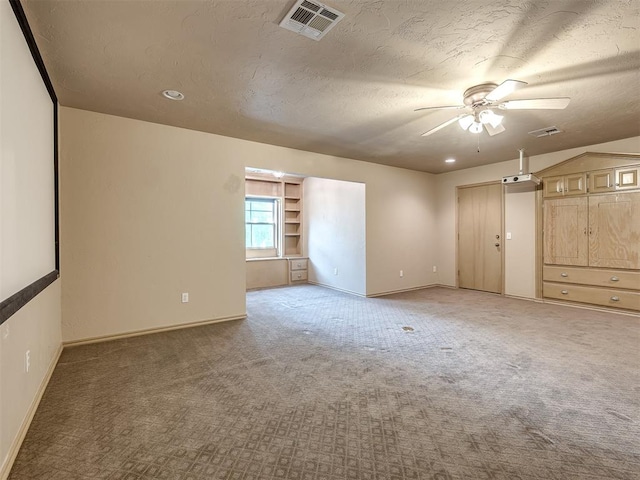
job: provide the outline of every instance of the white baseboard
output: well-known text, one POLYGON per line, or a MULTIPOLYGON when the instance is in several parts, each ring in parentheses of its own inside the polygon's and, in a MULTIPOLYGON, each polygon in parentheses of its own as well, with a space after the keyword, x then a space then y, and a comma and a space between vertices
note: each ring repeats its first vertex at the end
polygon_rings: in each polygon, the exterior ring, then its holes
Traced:
POLYGON ((345 293, 362 297, 366 297, 363 294, 349 290, 340 288, 330 285, 322 283, 310 281, 307 282, 307 283, 318 286, 338 291, 345 293))
POLYGON ((126 333, 107 335, 63 342, 63 347, 69 347, 102 342, 145 335, 182 329, 189 328, 230 321, 246 319, 247 317, 246 312, 244 315, 225 317, 219 317, 219 318, 174 325, 163 327, 158 327, 127 332, 126 333))
POLYGON ((63 345, 60 344, 50 363, 46 373, 30 405, 26 415, 20 428, 18 434, 10 446, 5 462, 0 469, 0 480, 5 480, 7 479, 23 442, 33 419, 43 395, 54 371, 63 350, 63 345))
POLYGON ((456 287, 450 287, 445 285, 435 284, 430 284, 404 289, 375 293, 373 294, 366 294, 367 298, 371 298, 383 296, 400 293, 408 292, 412 291, 438 287, 453 288, 456 287))

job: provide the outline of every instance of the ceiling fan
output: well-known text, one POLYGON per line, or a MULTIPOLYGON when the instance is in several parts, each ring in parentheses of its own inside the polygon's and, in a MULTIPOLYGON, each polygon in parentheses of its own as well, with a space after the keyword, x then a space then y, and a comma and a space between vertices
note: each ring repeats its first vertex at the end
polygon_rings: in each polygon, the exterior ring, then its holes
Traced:
POLYGON ((490 136, 501 133, 506 130, 501 123, 504 116, 496 114, 495 110, 537 109, 565 109, 571 100, 567 97, 542 98, 504 101, 500 101, 516 90, 526 85, 527 82, 508 79, 498 85, 494 83, 486 83, 474 86, 466 90, 463 95, 463 105, 427 107, 419 108, 414 111, 441 109, 463 109, 467 111, 425 132, 421 136, 428 136, 458 121, 462 129, 479 134, 485 128, 490 136))

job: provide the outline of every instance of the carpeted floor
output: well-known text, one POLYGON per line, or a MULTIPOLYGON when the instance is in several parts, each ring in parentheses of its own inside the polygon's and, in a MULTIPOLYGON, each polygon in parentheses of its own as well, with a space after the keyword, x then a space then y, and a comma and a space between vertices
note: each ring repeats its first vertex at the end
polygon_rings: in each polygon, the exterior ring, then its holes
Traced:
POLYGON ((249 319, 66 349, 56 369, 12 471, 10 480, 103 478, 116 479, 474 479, 640 479, 640 318, 530 302, 470 291, 435 288, 367 300, 315 286, 307 285, 247 293, 249 319))

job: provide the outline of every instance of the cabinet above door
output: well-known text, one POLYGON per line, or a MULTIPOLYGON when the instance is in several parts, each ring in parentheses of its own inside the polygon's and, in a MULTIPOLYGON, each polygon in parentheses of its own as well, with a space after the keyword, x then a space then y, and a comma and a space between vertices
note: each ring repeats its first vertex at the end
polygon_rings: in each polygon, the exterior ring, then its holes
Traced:
POLYGON ((578 173, 574 174, 550 177, 543 179, 543 195, 548 198, 577 195, 582 195, 587 192, 586 173, 578 173))
POLYGON ((636 189, 640 188, 640 167, 633 166, 624 168, 601 170, 588 173, 589 181, 589 193, 600 193, 616 191, 636 189))

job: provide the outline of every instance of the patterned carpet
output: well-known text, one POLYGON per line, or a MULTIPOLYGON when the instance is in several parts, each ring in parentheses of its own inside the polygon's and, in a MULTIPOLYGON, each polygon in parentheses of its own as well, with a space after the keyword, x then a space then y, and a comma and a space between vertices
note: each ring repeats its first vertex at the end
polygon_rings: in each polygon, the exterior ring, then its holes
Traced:
POLYGON ((10 480, 41 479, 339 479, 545 479, 640 479, 640 323, 639 318, 518 300, 478 292, 436 288, 371 299, 357 297, 310 285, 248 292, 249 319, 65 349, 11 473, 10 480))

